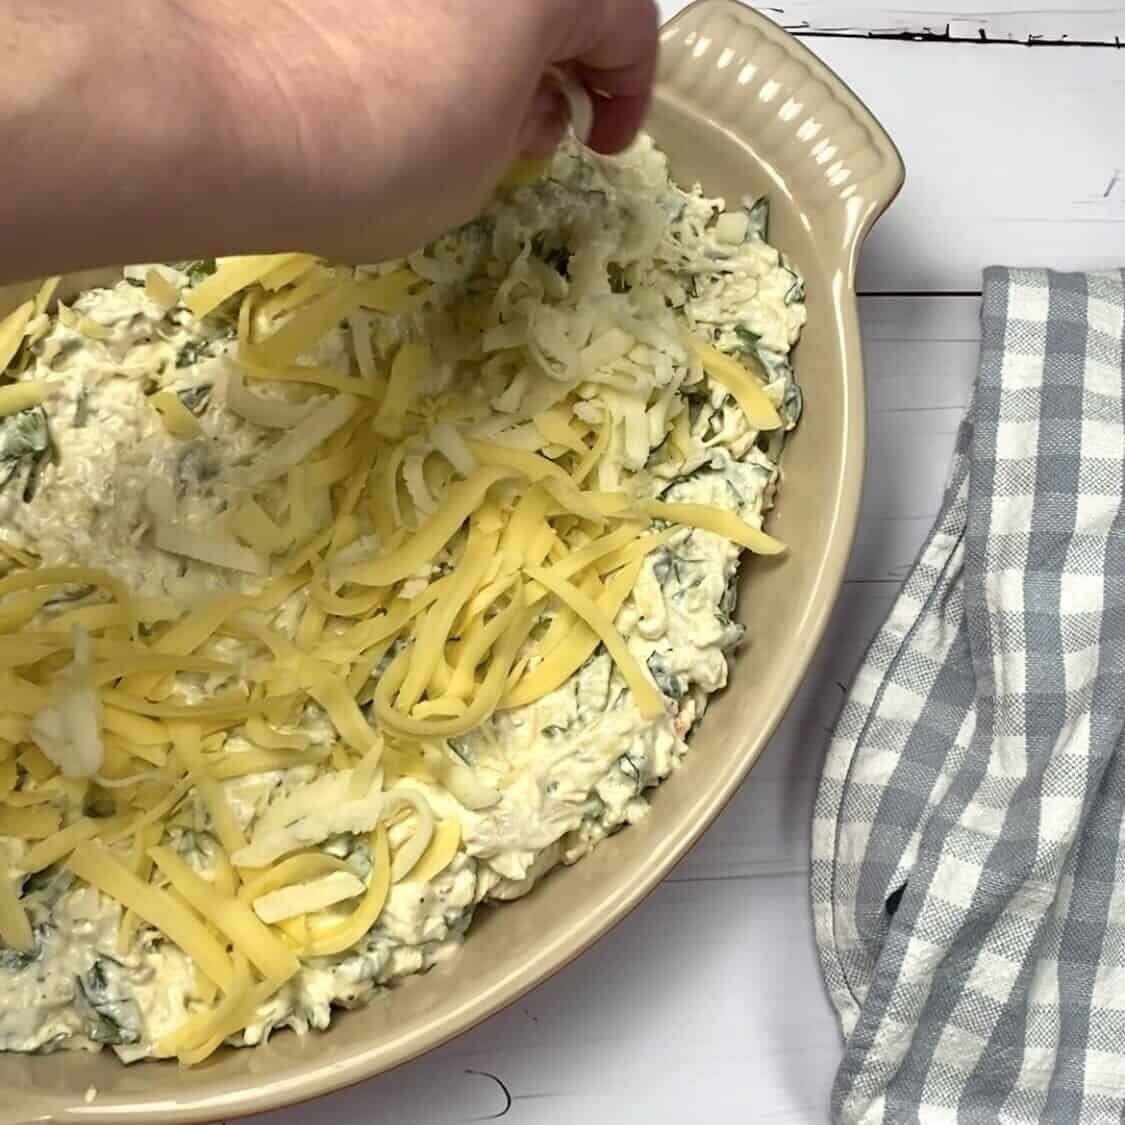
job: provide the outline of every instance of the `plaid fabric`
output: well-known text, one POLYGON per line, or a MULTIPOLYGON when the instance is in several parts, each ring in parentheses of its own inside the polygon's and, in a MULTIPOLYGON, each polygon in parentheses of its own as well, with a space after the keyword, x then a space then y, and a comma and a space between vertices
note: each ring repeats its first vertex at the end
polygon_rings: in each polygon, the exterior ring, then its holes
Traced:
POLYGON ((888 619, 866 655, 831 741, 814 817, 812 892, 818 945, 825 977, 848 1041, 833 1092, 833 1118, 847 1123, 1118 1123, 1125 1115, 1125 330, 1125 271, 1081 275, 992 268, 985 273, 980 372, 940 517, 888 619))

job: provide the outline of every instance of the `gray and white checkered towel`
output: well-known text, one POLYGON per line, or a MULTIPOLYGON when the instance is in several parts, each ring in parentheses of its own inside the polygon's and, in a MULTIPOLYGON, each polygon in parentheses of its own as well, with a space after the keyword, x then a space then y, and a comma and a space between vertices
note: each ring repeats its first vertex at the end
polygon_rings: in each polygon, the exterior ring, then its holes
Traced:
POLYGON ((985 274, 980 371, 973 401, 959 434, 953 473, 937 524, 888 619, 870 647, 834 732, 816 806, 813 833, 812 901, 823 971, 848 1041, 833 1093, 833 1117, 847 1123, 1102 1123, 1125 1118, 1125 271, 1082 274, 990 268, 985 274))

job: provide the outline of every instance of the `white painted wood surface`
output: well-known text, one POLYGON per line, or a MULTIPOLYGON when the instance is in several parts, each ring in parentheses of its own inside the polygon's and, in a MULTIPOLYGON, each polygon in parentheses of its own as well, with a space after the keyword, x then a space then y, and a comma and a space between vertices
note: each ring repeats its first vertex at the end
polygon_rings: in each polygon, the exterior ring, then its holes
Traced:
MULTIPOLYGON (((882 620, 937 510, 957 426, 976 372, 979 270, 991 262, 1083 269, 1125 264, 1125 47, 1021 44, 1029 38, 1111 44, 1125 35, 1125 9, 1011 0, 947 0, 940 11, 913 0, 892 9, 852 0, 845 5, 798 2, 778 5, 770 15, 802 35, 868 102, 901 146, 908 166, 907 188, 869 243, 861 274, 861 299, 870 393, 870 460, 863 518, 842 597, 809 679, 759 766, 716 824, 656 893, 598 946, 522 1001, 446 1047, 379 1079, 309 1105, 252 1119, 259 1125, 454 1125, 503 1117, 517 1125, 561 1125, 578 1119, 597 1125, 681 1125, 690 1120, 809 1124, 826 1121, 829 1090, 840 1052, 839 1032, 821 987, 807 904, 808 832, 812 796, 829 727, 863 648, 882 620), (946 35, 949 40, 870 38, 868 32, 946 35)), ((682 5, 662 0, 665 16, 682 5)))

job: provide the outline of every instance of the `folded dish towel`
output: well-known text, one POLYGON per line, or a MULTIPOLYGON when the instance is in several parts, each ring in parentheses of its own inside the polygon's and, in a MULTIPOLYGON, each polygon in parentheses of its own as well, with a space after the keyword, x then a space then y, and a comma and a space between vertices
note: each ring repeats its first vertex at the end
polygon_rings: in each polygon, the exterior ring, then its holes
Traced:
POLYGON ((1125 1110, 1125 271, 1082 274, 992 268, 985 273, 980 370, 973 401, 959 434, 953 473, 938 521, 887 621, 870 647, 834 732, 817 801, 813 834, 813 904, 822 969, 848 1041, 833 1092, 833 1117, 841 1122, 1097 1123, 1121 1120, 1125 1110))

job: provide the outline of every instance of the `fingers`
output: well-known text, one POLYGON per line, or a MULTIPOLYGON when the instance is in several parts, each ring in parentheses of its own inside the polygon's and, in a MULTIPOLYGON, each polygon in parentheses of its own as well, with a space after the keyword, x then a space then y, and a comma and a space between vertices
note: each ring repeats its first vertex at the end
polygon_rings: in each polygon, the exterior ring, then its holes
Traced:
POLYGON ((549 158, 557 148, 565 132, 568 118, 566 103, 554 85, 543 83, 538 90, 519 133, 519 152, 527 157, 549 158))
POLYGON ((640 128, 650 105, 658 52, 658 13, 652 0, 578 0, 571 4, 572 25, 565 37, 562 56, 554 61, 563 63, 581 79, 594 96, 595 118, 590 144, 596 150, 608 153, 616 152, 627 146, 640 128))

